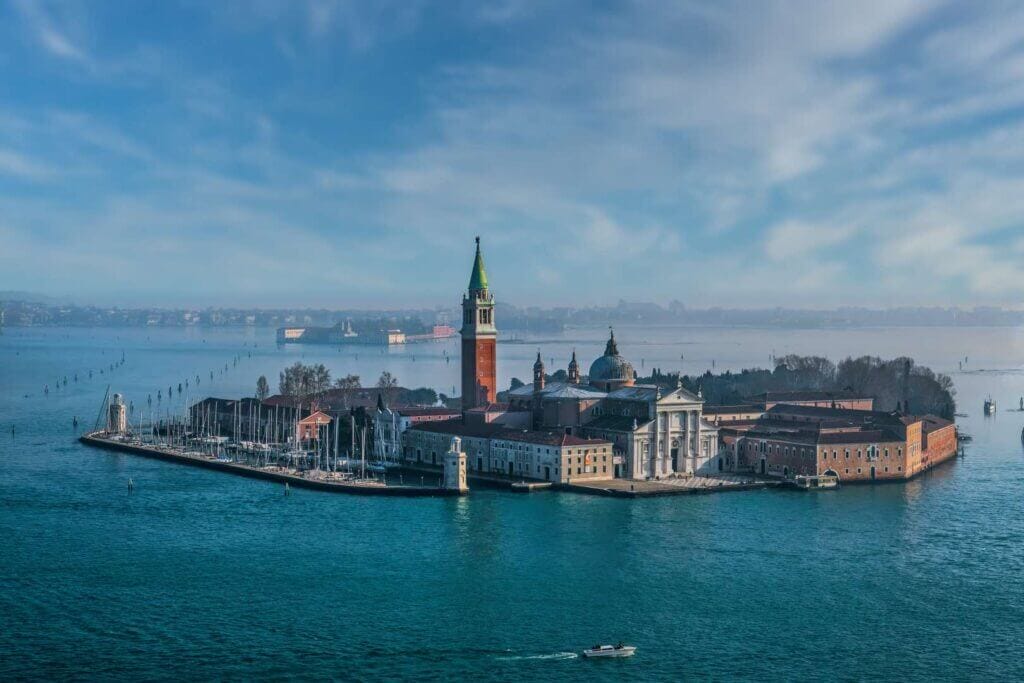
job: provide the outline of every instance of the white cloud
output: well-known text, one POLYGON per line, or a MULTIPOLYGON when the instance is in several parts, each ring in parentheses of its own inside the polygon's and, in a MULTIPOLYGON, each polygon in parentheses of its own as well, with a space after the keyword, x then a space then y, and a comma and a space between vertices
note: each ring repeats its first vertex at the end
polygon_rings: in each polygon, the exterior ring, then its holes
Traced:
POLYGON ((0 148, 0 173, 32 181, 42 181, 48 179, 54 175, 55 171, 47 165, 36 161, 12 150, 0 148))
MULTIPOLYGON (((1024 11, 1010 5, 935 9, 932 1, 636 3, 577 13, 515 0, 465 6, 462 12, 431 12, 430 23, 486 32, 495 49, 442 52, 409 67, 418 77, 401 116, 354 126, 383 143, 330 146, 334 133, 294 125, 287 115, 301 110, 302 123, 328 117, 351 93, 325 94, 324 82, 307 74, 404 61, 384 50, 421 50, 422 4, 313 1, 306 3, 213 3, 214 30, 234 29, 231 40, 266 41, 267 53, 288 52, 287 70, 247 89, 228 64, 213 70, 200 54, 187 64, 170 45, 142 46, 117 55, 97 21, 93 35, 60 8, 24 3, 18 5, 36 50, 88 67, 74 70, 76 83, 130 88, 147 103, 146 122, 88 105, 14 112, 20 127, 0 126, 0 173, 38 182, 54 177, 89 178, 92 202, 115 212, 104 220, 92 206, 53 215, 120 240, 130 217, 149 225, 135 236, 180 259, 178 232, 209 239, 207 248, 231 250, 225 234, 251 224, 242 255, 259 271, 281 274, 270 262, 288 249, 278 231, 317 252, 309 286, 332 286, 366 262, 409 273, 430 253, 446 259, 479 232, 512 272, 534 274, 506 284, 509 299, 547 296, 552 282, 573 282, 581 292, 557 292, 564 299, 650 296, 654 270, 660 289, 685 299, 698 282, 707 305, 729 297, 755 305, 843 296, 995 300, 1022 291, 1015 258, 1024 200, 1024 131, 1017 114, 1024 103, 1024 11), (346 249, 316 249, 317 239, 351 236, 346 249), (135 204, 122 206, 124 180, 136 186, 135 204), (348 264, 340 271, 327 267, 330 258, 348 264), (783 265, 790 277, 773 282, 783 265)), ((9 223, 27 234, 39 217, 21 201, 8 204, 9 223)), ((232 266, 222 274, 239 292, 252 271, 232 266)), ((433 276, 419 289, 447 287, 433 276)))
POLYGON ((821 249, 838 245, 848 240, 854 233, 853 226, 840 226, 823 223, 812 223, 795 220, 789 220, 773 226, 767 230, 764 247, 766 255, 774 261, 785 261, 790 259, 812 255, 821 249))
POLYGON ((60 58, 82 62, 88 61, 88 57, 82 49, 74 44, 66 34, 56 26, 41 4, 30 0, 19 0, 16 4, 22 16, 23 20, 36 35, 41 46, 49 53, 60 58))

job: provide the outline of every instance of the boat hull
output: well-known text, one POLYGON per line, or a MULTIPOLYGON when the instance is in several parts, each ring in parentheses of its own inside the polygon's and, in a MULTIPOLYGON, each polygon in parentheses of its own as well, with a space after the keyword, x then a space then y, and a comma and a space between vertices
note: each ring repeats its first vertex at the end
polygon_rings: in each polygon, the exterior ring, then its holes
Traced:
POLYGON ((584 656, 590 658, 616 658, 629 657, 634 655, 636 650, 635 646, 625 646, 620 648, 604 649, 597 649, 585 650, 583 653, 584 656))

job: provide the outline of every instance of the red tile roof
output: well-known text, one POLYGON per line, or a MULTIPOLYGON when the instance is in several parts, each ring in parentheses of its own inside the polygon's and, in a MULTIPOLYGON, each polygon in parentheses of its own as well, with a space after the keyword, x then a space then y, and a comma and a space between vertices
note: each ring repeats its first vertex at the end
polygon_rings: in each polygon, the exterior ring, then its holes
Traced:
POLYGON ((611 443, 602 439, 589 439, 567 434, 562 431, 542 431, 511 429, 502 425, 493 423, 465 423, 461 418, 446 421, 424 422, 411 426, 410 430, 470 437, 500 439, 561 447, 580 446, 592 446, 611 443))

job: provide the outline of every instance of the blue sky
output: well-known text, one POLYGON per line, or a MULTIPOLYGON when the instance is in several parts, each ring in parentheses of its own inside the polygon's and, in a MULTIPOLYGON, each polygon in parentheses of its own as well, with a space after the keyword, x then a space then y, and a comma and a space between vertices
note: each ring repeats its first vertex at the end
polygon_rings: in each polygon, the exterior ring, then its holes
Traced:
POLYGON ((804 306, 935 304, 1018 304, 1024 292, 1024 9, 1020 3, 862 2, 441 2, 76 2, 42 3, 16 0, 0 3, 0 286, 105 303, 175 305, 303 305, 341 307, 451 304, 467 283, 474 234, 482 236, 492 286, 499 298, 518 305, 591 304, 615 300, 680 301, 692 306, 804 306))

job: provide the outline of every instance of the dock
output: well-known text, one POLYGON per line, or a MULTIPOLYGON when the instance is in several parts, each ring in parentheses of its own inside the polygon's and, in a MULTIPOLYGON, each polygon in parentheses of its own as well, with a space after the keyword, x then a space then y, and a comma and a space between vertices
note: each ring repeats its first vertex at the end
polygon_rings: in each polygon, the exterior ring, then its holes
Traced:
POLYGON ((659 480, 635 480, 619 479, 575 482, 560 485, 562 489, 584 494, 626 498, 656 497, 680 495, 694 495, 734 491, 747 491, 756 489, 777 488, 782 482, 749 475, 715 475, 672 478, 659 480))
POLYGON ((162 445, 144 443, 109 437, 104 432, 90 432, 79 437, 79 441, 92 447, 229 473, 250 478, 287 484, 291 487, 346 494, 403 497, 443 497, 464 495, 460 491, 431 486, 389 485, 381 482, 332 479, 320 479, 286 471, 279 468, 260 468, 234 462, 222 460, 203 454, 184 451, 180 449, 162 445))
MULTIPOLYGON (((584 480, 561 483, 535 479, 525 479, 518 476, 510 477, 502 473, 484 472, 467 470, 467 479, 477 486, 506 489, 518 493, 528 493, 542 491, 558 491, 614 497, 631 498, 700 494, 773 488, 783 487, 783 481, 750 474, 718 474, 709 476, 678 477, 659 480, 610 479, 591 481, 584 480)), ((423 463, 401 462, 400 466, 402 470, 412 473, 440 474, 442 467, 423 463)))

